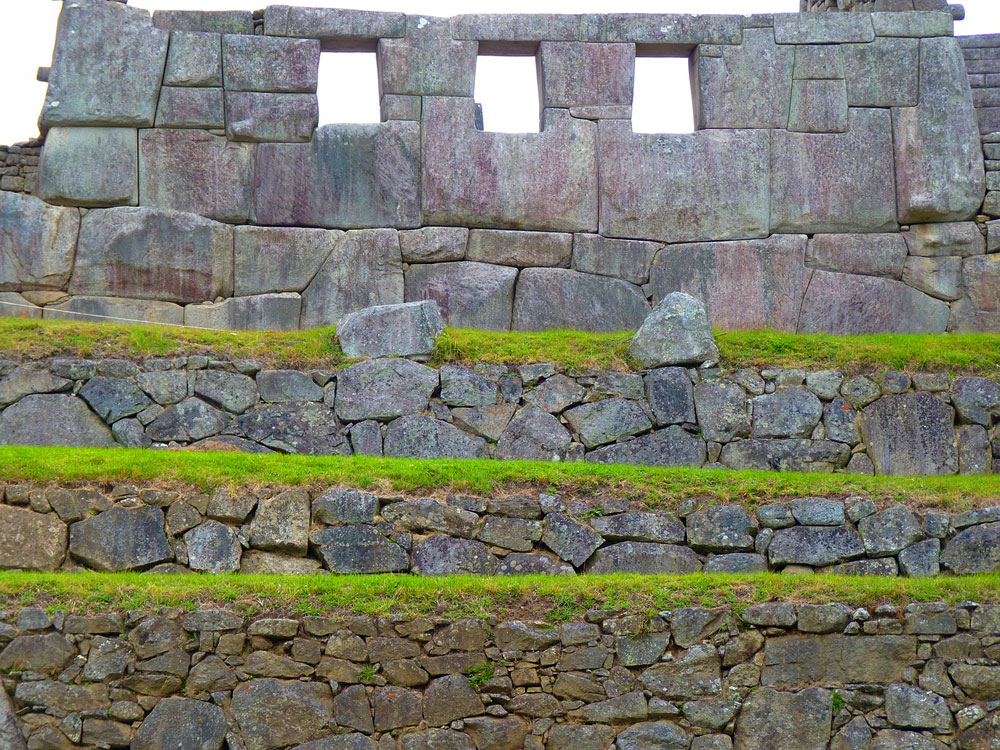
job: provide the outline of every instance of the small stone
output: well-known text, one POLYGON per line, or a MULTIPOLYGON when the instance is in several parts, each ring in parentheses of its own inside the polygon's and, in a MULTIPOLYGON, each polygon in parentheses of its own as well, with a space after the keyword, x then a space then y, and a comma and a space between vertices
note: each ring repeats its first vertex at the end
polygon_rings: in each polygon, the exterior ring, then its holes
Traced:
POLYGON ((437 302, 430 300, 370 307, 346 315, 337 323, 337 336, 342 350, 347 357, 366 357, 370 358, 395 356, 410 357, 420 360, 429 358, 433 354, 437 340, 443 331, 444 323, 437 302))
POLYGON ((700 364, 718 359, 719 352, 712 335, 704 305, 695 298, 681 292, 673 292, 663 297, 648 316, 631 342, 630 352, 644 367, 657 367, 667 365, 677 365, 700 364))

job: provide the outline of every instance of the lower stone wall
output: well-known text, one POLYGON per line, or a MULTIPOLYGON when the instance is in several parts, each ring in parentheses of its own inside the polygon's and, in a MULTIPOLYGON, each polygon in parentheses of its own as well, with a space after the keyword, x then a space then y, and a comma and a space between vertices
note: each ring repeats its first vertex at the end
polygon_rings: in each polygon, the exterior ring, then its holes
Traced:
POLYGON ((218 449, 309 454, 357 454, 420 458, 485 458, 770 470, 896 474, 987 474, 1000 469, 1000 384, 991 378, 903 372, 847 377, 838 372, 777 369, 658 368, 639 373, 590 371, 560 372, 548 364, 429 367, 406 359, 372 359, 335 371, 268 370, 254 360, 222 361, 199 355, 134 363, 122 360, 57 359, 20 363, 0 359, 0 444, 218 449))
POLYGON ((687 504, 675 513, 612 497, 574 499, 540 493, 489 497, 451 495, 444 499, 391 497, 339 487, 316 492, 220 488, 210 494, 120 486, 104 492, 100 487, 35 489, 12 485, 0 494, 0 568, 120 571, 305 574, 330 572, 338 574, 411 573, 422 575, 475 575, 655 573, 684 574, 701 572, 750 573, 769 571, 912 577, 1000 572, 1000 506, 949 515, 937 511, 915 512, 902 505, 888 507, 856 495, 845 502, 811 496, 765 505, 750 513, 741 506, 687 504))
MULTIPOLYGON (((0 191, 31 194, 35 187, 37 167, 43 143, 43 138, 36 138, 10 146, 0 146, 0 191)), ((1 308, 0 313, 7 314, 1 308)))
POLYGON ((921 604, 857 608, 843 604, 764 604, 743 610, 684 608, 651 617, 597 609, 555 627, 532 622, 421 617, 409 619, 361 616, 248 619, 226 610, 108 612, 89 616, 49 614, 38 608, 0 614, 0 742, 5 749, 124 747, 143 750, 212 748, 323 750, 580 750, 819 750, 849 748, 876 750, 989 750, 1000 734, 1000 606, 921 604))

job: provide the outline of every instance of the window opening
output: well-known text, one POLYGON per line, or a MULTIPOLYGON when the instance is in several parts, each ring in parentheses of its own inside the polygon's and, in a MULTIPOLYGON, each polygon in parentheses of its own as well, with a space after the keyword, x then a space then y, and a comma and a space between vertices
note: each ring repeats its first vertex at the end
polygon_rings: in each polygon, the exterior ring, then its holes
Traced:
POLYGON ((633 131, 637 133, 694 133, 694 117, 692 88, 688 57, 636 56, 635 67, 632 124, 633 131))
POLYGON ((482 129, 487 131, 513 133, 540 132, 540 110, 537 59, 535 55, 479 55, 477 59, 474 95, 476 103, 482 107, 482 129))
POLYGON ((319 125, 346 123, 377 123, 381 121, 376 53, 371 51, 353 52, 323 52, 320 57, 318 89, 319 111, 319 125))

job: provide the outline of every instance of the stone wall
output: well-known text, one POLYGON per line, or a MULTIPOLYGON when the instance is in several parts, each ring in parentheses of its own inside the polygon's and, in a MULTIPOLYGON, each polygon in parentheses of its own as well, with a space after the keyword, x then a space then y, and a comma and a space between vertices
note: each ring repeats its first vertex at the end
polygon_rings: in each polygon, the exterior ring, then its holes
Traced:
POLYGON ((35 177, 43 140, 39 138, 19 143, 12 146, 0 146, 0 191, 6 191, 18 193, 32 193, 35 186, 35 177))
POLYGON ((987 194, 983 211, 987 216, 1000 217, 1000 35, 980 35, 960 38, 965 59, 982 137, 986 168, 987 194))
POLYGON ((845 377, 839 372, 784 369, 723 371, 713 368, 662 367, 643 372, 559 372, 550 364, 434 368, 404 359, 370 359, 337 371, 268 370, 252 360, 223 361, 196 356, 146 361, 141 367, 128 361, 55 359, 23 364, 0 360, 0 444, 174 448, 182 447, 310 454, 357 454, 420 458, 494 458, 766 470, 898 474, 986 474, 1000 470, 1000 386, 994 379, 927 373, 845 377))
POLYGON ((861 13, 884 12, 917 11, 942 11, 951 12, 960 21, 964 15, 964 8, 958 4, 950 4, 945 0, 800 0, 800 11, 805 12, 852 12, 861 13))
POLYGON ((1000 733, 1000 607, 925 603, 858 608, 842 604, 779 604, 752 605, 739 614, 731 609, 680 608, 650 617, 598 609, 556 626, 493 616, 487 619, 337 617, 249 618, 219 609, 107 612, 90 616, 50 614, 39 608, 0 613, 0 665, 4 672, 0 694, 0 737, 8 748, 131 747, 135 750, 211 749, 294 750, 516 750, 608 750, 820 750, 846 748, 878 750, 989 750, 1000 733))
POLYGON ((842 333, 1000 330, 995 293, 1000 276, 1000 225, 983 225, 984 167, 971 91, 948 9, 861 14, 693 15, 467 15, 449 19, 343 10, 271 6, 257 20, 249 13, 146 13, 102 0, 66 3, 60 22, 41 125, 47 136, 34 195, 0 204, 0 247, 13 261, 0 268, 0 290, 24 295, 45 317, 74 312, 223 328, 290 328, 332 324, 360 306, 436 298, 449 325, 520 330, 559 327, 604 330, 637 328, 651 304, 670 291, 683 290, 705 300, 714 326, 842 333), (533 53, 539 60, 542 132, 508 135, 477 130, 473 93, 477 53, 533 53), (633 134, 630 122, 635 57, 652 53, 689 57, 697 133, 633 134), (382 123, 317 127, 317 64, 322 50, 375 49, 379 60, 382 123))
POLYGON ((1000 572, 1000 506, 952 514, 935 511, 914 512, 901 505, 882 507, 861 495, 843 501, 811 496, 765 505, 750 513, 740 506, 686 504, 675 513, 612 497, 565 498, 548 494, 408 498, 341 488, 318 491, 220 487, 210 494, 132 486, 35 488, 15 485, 0 488, 0 569, 186 572, 269 574, 348 574, 411 573, 427 576, 458 575, 559 575, 628 573, 661 574, 782 572, 786 573, 924 577, 1000 572))

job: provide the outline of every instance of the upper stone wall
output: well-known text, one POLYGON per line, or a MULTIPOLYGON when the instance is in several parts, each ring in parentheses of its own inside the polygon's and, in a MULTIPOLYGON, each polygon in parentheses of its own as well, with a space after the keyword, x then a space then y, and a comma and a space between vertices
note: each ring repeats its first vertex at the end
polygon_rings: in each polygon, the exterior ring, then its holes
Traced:
POLYGON ((984 241, 984 165, 971 89, 949 9, 884 8, 866 14, 688 15, 466 15, 448 19, 363 11, 272 6, 262 13, 144 12, 102 0, 79 0, 63 7, 41 126, 46 135, 34 194, 59 210, 20 200, 0 209, 0 247, 12 258, 0 287, 43 307, 81 296, 104 303, 70 302, 104 314, 149 308, 148 303, 197 303, 235 296, 234 307, 266 310, 224 325, 287 327, 331 324, 360 306, 436 298, 449 324, 488 328, 633 329, 662 294, 679 289, 702 296, 716 327, 841 332, 1000 330, 998 256, 969 258, 1000 247, 1000 240, 984 241), (535 53, 539 65, 542 130, 515 135, 481 130, 473 97, 477 53, 535 53), (635 57, 653 54, 689 57, 697 131, 690 134, 634 134, 630 122, 635 57), (316 91, 320 52, 337 48, 377 51, 383 122, 319 126, 316 91), (36 218, 92 208, 80 225, 78 250, 54 285, 23 277, 24 257, 51 256, 36 218), (203 273, 207 263, 222 275, 242 254, 254 284, 218 284, 203 273), (209 258, 173 252, 207 230, 215 234, 209 258), (262 293, 293 295, 303 311, 292 321, 281 306, 251 299, 262 293), (263 251, 241 251, 241 235, 263 251))

